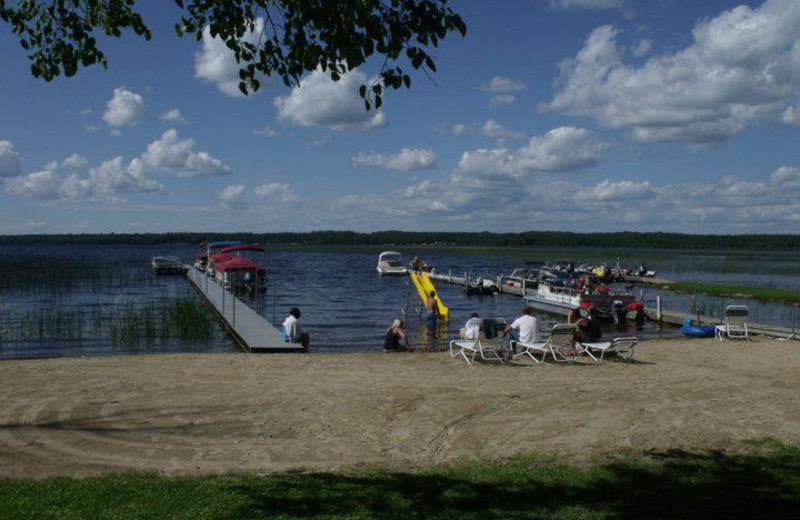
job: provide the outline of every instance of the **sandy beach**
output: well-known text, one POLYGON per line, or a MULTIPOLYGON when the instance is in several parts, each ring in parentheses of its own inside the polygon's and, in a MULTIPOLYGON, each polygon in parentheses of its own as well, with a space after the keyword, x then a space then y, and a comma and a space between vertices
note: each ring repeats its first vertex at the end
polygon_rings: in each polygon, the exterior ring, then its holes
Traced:
POLYGON ((760 339, 750 342, 719 342, 715 340, 657 340, 638 345, 635 363, 608 361, 598 365, 585 358, 577 365, 517 363, 513 366, 479 365, 471 367, 444 352, 402 354, 152 355, 0 361, 0 477, 84 476, 112 471, 150 470, 172 475, 242 471, 266 473, 295 469, 334 470, 369 464, 405 469, 469 458, 497 458, 523 453, 563 456, 573 460, 619 450, 714 449, 736 451, 744 440, 766 437, 800 444, 800 342, 760 339))

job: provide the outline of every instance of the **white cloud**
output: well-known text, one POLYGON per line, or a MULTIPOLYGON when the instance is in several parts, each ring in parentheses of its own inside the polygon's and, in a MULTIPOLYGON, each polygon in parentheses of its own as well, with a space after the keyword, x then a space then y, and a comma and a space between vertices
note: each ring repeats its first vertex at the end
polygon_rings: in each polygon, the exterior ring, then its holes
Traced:
POLYGON ((790 105, 782 112, 781 117, 781 121, 786 124, 796 126, 800 126, 800 107, 797 105, 790 105))
POLYGON ((81 156, 76 153, 74 153, 62 161, 61 165, 64 169, 76 171, 82 171, 88 166, 89 162, 87 159, 81 156))
POLYGON ((641 39, 631 50, 632 54, 637 57, 642 57, 647 54, 652 50, 652 41, 648 39, 641 39))
POLYGON ((173 108, 166 111, 159 116, 159 120, 163 122, 178 124, 186 124, 186 121, 179 109, 173 108))
POLYGON ((451 126, 451 131, 453 135, 459 136, 467 134, 470 130, 469 126, 465 124, 458 123, 451 126))
POLYGON ((494 76, 488 83, 481 86, 481 90, 483 90, 494 93, 505 93, 521 91, 525 89, 525 84, 521 81, 499 76, 494 76))
POLYGON ((106 109, 102 118, 108 125, 114 127, 133 126, 142 120, 146 114, 146 106, 142 96, 126 89, 125 87, 121 87, 114 89, 113 98, 107 102, 106 109))
POLYGON ((600 159, 600 154, 606 145, 596 140, 589 130, 570 127, 559 127, 543 135, 532 137, 527 145, 513 152, 505 148, 485 149, 463 152, 457 171, 466 174, 519 177, 526 173, 537 171, 571 171, 588 168, 596 165, 600 159))
MULTIPOLYGON (((195 54, 195 77, 213 83, 223 94, 233 97, 244 97, 239 88, 240 79, 239 74, 239 65, 232 50, 227 47, 224 41, 217 37, 211 37, 210 27, 206 26, 202 33, 202 49, 195 54)), ((254 31, 245 31, 242 40, 256 45, 263 28, 263 19, 257 18, 254 23, 254 31)))
POLYGON ((27 196, 38 199, 47 200, 58 198, 61 180, 56 172, 52 170, 44 170, 32 173, 14 178, 9 181, 6 187, 7 191, 14 194, 27 196))
POLYGON ((642 182, 626 181, 612 182, 607 179, 591 188, 583 189, 578 192, 574 198, 578 201, 600 201, 604 202, 613 201, 626 201, 646 198, 652 196, 652 191, 649 181, 642 182))
POLYGON ((512 94, 501 94, 494 96, 490 99, 489 104, 491 108, 495 108, 500 106, 512 104, 516 102, 516 97, 512 94))
POLYGON ((414 171, 428 169, 435 167, 437 155, 432 149, 413 149, 404 147, 397 153, 389 155, 374 153, 368 154, 361 152, 351 158, 352 165, 357 168, 377 168, 404 171, 414 171))
POLYGON ((220 161, 203 151, 197 152, 193 151, 194 143, 192 137, 184 140, 179 140, 178 133, 175 129, 167 129, 159 139, 148 144, 146 150, 141 157, 146 165, 158 171, 177 175, 179 177, 195 177, 221 175, 227 175, 231 173, 231 169, 220 161))
POLYGON ((140 159, 136 158, 125 165, 122 158, 118 156, 102 163, 98 167, 90 169, 89 174, 90 185, 93 192, 103 196, 116 193, 125 192, 131 193, 140 192, 159 192, 164 190, 164 186, 148 176, 146 167, 140 159))
POLYGON ((319 126, 326 127, 339 131, 367 130, 383 126, 387 123, 386 114, 381 110, 366 111, 363 102, 358 93, 360 85, 369 83, 365 75, 357 70, 342 75, 339 81, 332 81, 328 74, 317 69, 300 81, 299 86, 293 88, 289 95, 275 98, 274 103, 278 111, 279 119, 288 124, 306 127, 319 126))
POLYGON ((515 140, 520 139, 525 136, 521 133, 510 130, 490 119, 485 122, 479 129, 480 134, 486 137, 501 140, 515 140))
POLYGON ((14 148, 12 142, 5 140, 0 140, 0 178, 5 177, 13 177, 21 175, 22 171, 21 167, 22 159, 21 155, 14 148))
POLYGON ((299 200, 288 183, 267 183, 256 187, 253 191, 255 195, 263 200, 274 201, 278 201, 286 203, 290 203, 299 200))
POLYGON ((227 207, 234 206, 244 201, 245 195, 245 189, 244 185, 229 185, 223 189, 218 198, 220 204, 227 207))
POLYGON ((256 135, 264 136, 268 138, 274 138, 279 136, 279 134, 276 130, 266 124, 265 126, 253 129, 253 134, 256 135))
POLYGON ((793 0, 767 0, 761 7, 740 6, 724 12, 712 19, 701 21, 694 27, 692 44, 676 53, 653 57, 640 66, 627 65, 617 43, 618 31, 610 26, 600 27, 590 34, 577 56, 562 62, 557 92, 551 102, 543 108, 575 115, 593 117, 604 126, 631 129, 633 138, 640 141, 674 141, 698 144, 720 141, 736 135, 749 125, 778 117, 788 104, 798 96, 800 77, 800 2, 793 0))

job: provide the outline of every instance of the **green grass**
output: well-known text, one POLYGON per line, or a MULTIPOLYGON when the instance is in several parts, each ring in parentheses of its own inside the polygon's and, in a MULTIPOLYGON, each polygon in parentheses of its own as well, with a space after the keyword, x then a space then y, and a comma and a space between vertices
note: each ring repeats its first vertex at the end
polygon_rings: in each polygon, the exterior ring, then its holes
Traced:
POLYGON ((678 292, 687 293, 701 293, 712 296, 743 298, 749 298, 761 301, 779 302, 793 304, 800 304, 800 290, 784 288, 742 286, 738 285, 715 284, 686 282, 675 282, 675 283, 660 285, 661 288, 678 292))
POLYGON ((340 473, 290 473, 272 476, 236 475, 172 478, 146 473, 116 474, 79 480, 58 478, 40 481, 24 480, 0 480, 0 518, 28 519, 71 518, 114 519, 180 518, 193 519, 315 518, 490 519, 520 518, 541 519, 566 519, 651 518, 674 519, 744 518, 795 519, 800 508, 800 449, 768 440, 749 444, 741 454, 672 451, 643 454, 624 453, 578 467, 526 456, 493 463, 474 462, 450 467, 438 467, 411 473, 374 469, 340 473))

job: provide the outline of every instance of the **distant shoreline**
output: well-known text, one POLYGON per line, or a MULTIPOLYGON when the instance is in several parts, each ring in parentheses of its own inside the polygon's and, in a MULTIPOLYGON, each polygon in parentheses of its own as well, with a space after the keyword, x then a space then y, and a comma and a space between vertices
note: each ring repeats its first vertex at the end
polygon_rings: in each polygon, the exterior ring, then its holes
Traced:
POLYGON ((233 238, 275 246, 302 246, 417 247, 449 248, 468 247, 518 248, 606 248, 641 249, 775 251, 800 252, 800 234, 778 234, 708 235, 650 232, 581 233, 554 231, 531 231, 515 233, 468 232, 425 232, 385 231, 366 233, 347 231, 313 231, 300 233, 288 232, 266 233, 239 232, 221 233, 186 232, 156 233, 52 234, 0 235, 0 245, 37 245, 96 244, 100 245, 175 244, 196 245, 203 242, 233 238))

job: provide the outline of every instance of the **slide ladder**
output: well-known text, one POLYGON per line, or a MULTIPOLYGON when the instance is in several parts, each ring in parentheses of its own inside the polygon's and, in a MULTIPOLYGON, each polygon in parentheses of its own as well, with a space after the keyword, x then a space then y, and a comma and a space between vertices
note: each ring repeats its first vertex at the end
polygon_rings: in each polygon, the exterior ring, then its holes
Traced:
POLYGON ((435 301, 437 302, 439 310, 439 314, 438 318, 444 320, 449 320, 449 309, 442 301, 438 292, 433 285, 427 273, 423 272, 419 273, 410 270, 410 277, 424 305, 427 300, 431 291, 436 291, 435 301))

